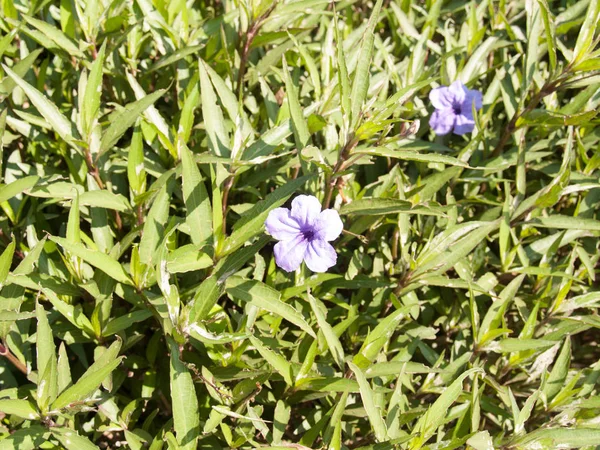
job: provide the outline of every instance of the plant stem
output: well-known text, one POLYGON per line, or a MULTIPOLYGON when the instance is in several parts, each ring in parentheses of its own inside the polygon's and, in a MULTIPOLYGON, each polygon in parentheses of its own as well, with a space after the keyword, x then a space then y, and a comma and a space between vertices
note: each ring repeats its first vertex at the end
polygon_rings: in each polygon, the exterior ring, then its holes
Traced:
POLYGON ((25 365, 20 361, 19 361, 17 357, 11 353, 7 346, 0 344, 0 355, 4 356, 6 358, 20 371, 24 374, 27 375, 27 369, 25 365))
POLYGON ((350 155, 351 152, 357 145, 359 141, 352 136, 339 154, 337 163, 336 164, 331 175, 327 178, 323 203, 323 209, 329 208, 333 191, 339 184, 340 180, 338 173, 344 168, 344 164, 350 155))
MULTIPOLYGON (((237 87, 238 98, 242 97, 243 78, 245 74, 247 64, 251 45, 254 39, 255 38, 264 22, 268 17, 277 5, 277 1, 273 1, 272 5, 259 17, 251 25, 245 36, 243 48, 240 55, 240 67, 238 72, 237 87)), ((242 42, 240 32, 240 43, 242 42)))
POLYGON ((535 94, 525 108, 521 111, 517 111, 505 128, 503 133, 499 141, 491 155, 492 158, 498 156, 502 153, 503 149, 510 138, 516 130, 517 126, 516 125, 519 118, 531 111, 539 104, 542 99, 556 91, 565 74, 563 74, 553 81, 546 82, 537 94, 535 94))

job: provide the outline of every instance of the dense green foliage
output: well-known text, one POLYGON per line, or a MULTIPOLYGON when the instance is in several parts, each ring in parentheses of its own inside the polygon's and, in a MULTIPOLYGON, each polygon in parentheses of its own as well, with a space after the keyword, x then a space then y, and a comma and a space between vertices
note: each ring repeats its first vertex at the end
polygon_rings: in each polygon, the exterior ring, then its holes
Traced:
POLYGON ((242 0, 0 0, 0 113, 0 449, 68 448, 193 449, 197 448, 390 449, 594 448, 600 445, 600 365, 597 268, 600 248, 600 137, 595 116, 600 105, 600 53, 596 28, 600 11, 599 0, 416 1, 242 0), (346 232, 334 243, 339 261, 327 274, 313 274, 305 267, 290 275, 274 265, 273 240, 263 232, 267 214, 302 193, 311 194, 341 214, 346 232), (436 136, 429 127, 431 89, 458 80, 484 94, 473 134, 436 136))

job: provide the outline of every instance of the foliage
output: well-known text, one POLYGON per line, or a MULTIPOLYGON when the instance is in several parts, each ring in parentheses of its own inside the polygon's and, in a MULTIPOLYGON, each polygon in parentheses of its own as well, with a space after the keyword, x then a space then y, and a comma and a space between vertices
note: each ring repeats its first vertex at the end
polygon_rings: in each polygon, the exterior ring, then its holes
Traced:
POLYGON ((204 449, 233 448, 392 449, 593 448, 600 445, 598 274, 600 222, 600 135, 595 127, 600 99, 599 1, 595 0, 454 1, 260 0, 60 0, 1 0, 0 137, 0 449, 67 448, 204 449), (289 275, 275 266, 272 240, 263 231, 267 214, 302 193, 311 194, 341 213, 346 232, 335 243, 338 264, 326 274, 312 274, 305 268, 289 275), (427 124, 433 109, 427 97, 431 89, 457 80, 485 94, 473 135, 436 137, 427 124))

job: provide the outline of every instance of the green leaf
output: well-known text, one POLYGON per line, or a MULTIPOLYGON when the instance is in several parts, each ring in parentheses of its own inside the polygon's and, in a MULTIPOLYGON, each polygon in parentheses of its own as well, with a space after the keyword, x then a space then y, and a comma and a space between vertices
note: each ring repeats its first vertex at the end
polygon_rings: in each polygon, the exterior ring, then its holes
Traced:
POLYGON ((600 221, 594 219, 561 215, 556 214, 545 217, 539 217, 527 222, 527 223, 537 227, 560 229, 573 230, 600 231, 600 221))
POLYGON ((414 161, 429 163, 439 163, 467 168, 469 167, 469 165, 453 157, 437 154, 425 154, 409 150, 395 149, 384 147, 375 147, 377 148, 359 149, 355 150, 352 154, 359 154, 380 156, 393 158, 401 160, 414 161))
POLYGON ((16 246, 16 243, 13 239, 0 256, 0 290, 7 279, 11 267, 16 246))
POLYGON ((39 176, 27 176, 14 181, 12 183, 5 185, 0 185, 0 204, 20 194, 36 185, 37 181, 39 180, 39 176))
POLYGON ((356 215, 380 215, 402 213, 424 215, 443 216, 444 212, 441 208, 433 206, 424 206, 418 205, 414 206, 410 201, 386 198, 364 198, 359 200, 355 200, 343 206, 340 210, 341 215, 353 214, 356 215))
POLYGON ((432 437, 438 427, 444 423, 450 407, 458 398, 463 391, 463 383, 464 379, 473 374, 479 373, 483 373, 483 370, 476 368, 467 370, 463 373, 447 387, 443 391, 434 403, 430 406, 425 414, 421 416, 414 428, 413 434, 420 433, 413 438, 413 443, 411 448, 419 448, 432 437))
POLYGON ((192 242, 196 245, 202 245, 208 241, 212 236, 212 210, 210 200, 199 170, 193 157, 189 149, 184 144, 179 147, 182 165, 183 193, 186 209, 186 223, 189 225, 192 242))
POLYGON ((288 386, 292 386, 293 384, 292 369, 290 364, 283 356, 264 346, 262 342, 254 336, 250 336, 249 338, 252 344, 264 359, 281 375, 288 386))
POLYGON ((192 450, 197 448, 196 445, 200 432, 200 416, 196 391, 194 385, 191 375, 188 369, 179 357, 179 345, 169 337, 168 341, 170 352, 170 383, 174 428, 179 448, 192 450))
POLYGON ((66 142, 71 142, 79 138, 73 125, 60 111, 59 109, 34 87, 25 81, 5 65, 1 65, 10 78, 22 89, 33 104, 48 123, 66 142))
POLYGON ((115 194, 106 190, 90 190, 81 194, 79 200, 80 204, 97 208, 101 208, 110 209, 122 212, 127 212, 131 210, 129 203, 123 195, 119 194, 115 194))
POLYGON ((137 119, 148 107, 156 102, 166 91, 162 88, 141 99, 128 104, 117 112, 109 116, 110 125, 103 133, 102 139, 100 143, 99 153, 98 157, 111 150, 127 130, 135 123, 137 119))
POLYGON ((597 30, 597 25, 600 13, 600 2, 597 0, 591 0, 589 4, 583 25, 581 26, 573 52, 573 56, 572 63, 576 63, 587 58, 589 53, 592 49, 592 43, 597 30))
POLYGON ((362 370, 357 366, 351 362, 347 362, 355 376, 359 385, 362 402, 374 432, 377 441, 382 442, 387 439, 387 429, 384 421, 382 417, 382 412, 378 406, 375 403, 373 391, 362 370))
POLYGON ((190 244, 178 248, 178 249, 168 254, 167 261, 167 271, 172 274, 179 273, 184 273, 198 270, 210 267, 214 265, 213 259, 208 255, 200 251, 198 247, 192 244, 190 244))
POLYGON ((58 393, 60 393, 72 384, 71 372, 70 370, 69 359, 66 350, 64 342, 59 347, 57 368, 58 378, 57 380, 58 384, 58 393))
POLYGON ((222 111, 217 102, 217 98, 213 89, 204 61, 200 59, 199 62, 200 86, 200 91, 202 103, 202 112, 207 134, 209 150, 215 155, 220 156, 229 157, 231 153, 228 135, 224 125, 224 120, 222 111))
POLYGON ((526 275, 520 275, 511 281, 503 290, 487 311, 481 323, 479 331, 478 340, 480 345, 486 344, 485 335, 499 326, 509 303, 513 301, 526 275))
POLYGON ((283 69, 283 77, 286 88, 286 96, 288 103, 290 114, 291 122, 297 149, 301 150, 306 147, 310 139, 310 134, 307 123, 304 117, 298 98, 298 92, 291 78, 285 57, 282 59, 283 69))
POLYGON ((555 362, 552 370, 547 380, 542 392, 545 394, 548 400, 553 399, 560 391, 562 389, 568 374, 569 369, 571 362, 571 339, 567 336, 558 357, 555 362))
POLYGON ((45 309, 37 302, 36 307, 37 324, 36 343, 37 366, 38 374, 37 397, 38 405, 43 413, 45 413, 49 404, 55 400, 58 394, 58 384, 57 361, 56 351, 53 334, 48 321, 45 309))
POLYGON ((343 348, 331 325, 327 321, 326 315, 323 311, 325 308, 320 301, 316 300, 308 291, 307 295, 312 309, 317 319, 317 322, 324 336, 331 354, 333 356, 334 360, 340 369, 344 371, 345 363, 345 357, 343 348))
POLYGON ((196 323, 202 321, 208 316, 213 307, 221 296, 223 294, 224 288, 223 284, 219 282, 216 276, 212 275, 202 281, 192 301, 192 306, 189 315, 189 323, 196 323))
POLYGON ((51 410, 60 410, 67 407, 72 404, 84 401, 95 391, 112 371, 117 368, 124 357, 117 357, 121 347, 121 341, 117 340, 92 364, 75 384, 69 387, 59 395, 57 399, 51 405, 51 410))
POLYGON ((368 93, 370 68, 375 37, 374 34, 375 27, 379 20, 379 16, 382 4, 382 0, 378 0, 374 7, 362 39, 357 65, 353 77, 352 90, 350 95, 351 101, 351 130, 355 129, 361 115, 362 109, 368 93))
POLYGON ((537 350, 546 349, 556 344, 556 342, 542 339, 529 339, 507 338, 497 342, 492 342, 486 346, 486 350, 503 353, 519 352, 529 350, 537 350))
POLYGON ((108 322, 102 333, 102 335, 107 337, 112 336, 123 330, 125 330, 131 326, 132 324, 144 321, 152 316, 152 312, 148 310, 140 310, 136 311, 133 311, 112 320, 108 322))
POLYGON ((87 317, 83 314, 81 305, 75 305, 69 304, 58 298, 57 294, 52 290, 42 286, 42 291, 46 297, 52 304, 55 309, 74 325, 90 337, 94 336, 94 331, 92 325, 87 317))
POLYGON ((594 428, 574 427, 576 428, 542 428, 535 430, 518 440, 519 443, 523 448, 531 450, 538 448, 573 448, 592 447, 600 445, 600 429, 594 428))
POLYGON ((95 60, 92 65, 85 89, 84 98, 84 110, 79 112, 83 117, 83 133, 89 134, 93 122, 96 118, 100 105, 102 90, 102 84, 103 68, 105 59, 106 41, 105 41, 99 51, 95 60))
MULTIPOLYGON (((172 190, 171 178, 173 173, 163 175, 164 179, 145 219, 143 228, 142 237, 140 241, 139 251, 141 260, 150 263, 155 262, 155 254, 158 249, 164 234, 167 221, 169 216, 170 198, 172 190)), ((156 180, 155 184, 160 182, 156 180)))
POLYGON ((441 371, 440 369, 431 368, 420 363, 408 361, 391 361, 375 363, 365 371, 365 376, 369 378, 387 376, 396 376, 400 373, 412 374, 433 373, 437 373, 441 371))
POLYGON ((410 307, 405 307, 396 310, 380 321, 377 325, 367 336, 360 350, 359 354, 354 357, 353 362, 364 370, 368 367, 368 363, 374 360, 382 348, 389 340, 402 320, 408 319, 410 307))
MULTIPOLYGON (((44 49, 37 49, 28 54, 25 58, 15 64, 12 68, 13 72, 19 76, 19 77, 23 78, 30 69, 37 58, 44 49)), ((5 77, 0 84, 0 94, 6 96, 12 93, 17 84, 13 79, 9 77, 5 77)))
POLYGON ((23 428, 16 431, 0 440, 0 450, 30 450, 39 449, 42 444, 46 442, 49 434, 46 428, 38 425, 34 425, 27 428, 23 428))
POLYGON ((53 436, 68 450, 96 450, 99 448, 85 437, 80 435, 75 431, 69 428, 65 428, 53 427, 52 432, 53 436))
MULTIPOLYGON (((9 415, 15 415, 24 419, 29 420, 34 420, 39 419, 39 413, 35 407, 33 403, 27 400, 15 399, 0 399, 0 412, 9 415)), ((0 443, 2 442, 0 439, 0 443)))
POLYGON ((68 54, 79 58, 83 58, 83 54, 75 43, 60 30, 51 25, 46 22, 39 20, 24 14, 22 14, 23 19, 28 23, 39 30, 47 38, 53 41, 54 43, 68 54))
POLYGON ((104 272, 117 281, 129 285, 134 285, 131 279, 120 263, 108 255, 98 251, 88 249, 81 244, 72 243, 65 239, 59 237, 51 236, 50 239, 58 244, 66 251, 74 255, 79 257, 89 264, 104 272))
POLYGON ((314 338, 318 337, 299 311, 292 306, 281 301, 281 295, 278 291, 259 281, 245 279, 240 277, 232 276, 227 279, 226 286, 227 293, 234 297, 250 303, 269 312, 277 315, 294 324, 314 338))

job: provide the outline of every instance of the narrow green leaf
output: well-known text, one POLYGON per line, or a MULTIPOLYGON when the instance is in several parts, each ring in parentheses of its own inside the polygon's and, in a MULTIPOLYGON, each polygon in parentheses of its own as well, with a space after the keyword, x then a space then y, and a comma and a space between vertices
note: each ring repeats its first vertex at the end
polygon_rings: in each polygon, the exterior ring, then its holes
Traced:
POLYGON ((0 256, 0 289, 4 284, 8 276, 11 267, 16 246, 16 243, 13 239, 0 256))
POLYGON ((443 216, 444 212, 441 208, 430 206, 422 206, 418 205, 414 206, 410 201, 386 198, 362 198, 364 199, 355 200, 343 206, 340 210, 341 215, 353 214, 356 215, 380 215, 402 213, 424 215, 443 216))
MULTIPOLYGON (((23 78, 30 69, 37 58, 44 49, 40 48, 31 52, 24 58, 15 64, 12 68, 13 72, 19 76, 19 77, 23 78)), ((9 77, 5 77, 0 84, 0 95, 7 96, 12 93, 17 84, 13 79, 9 77)))
POLYGON ((15 415, 24 419, 29 420, 34 420, 39 418, 39 414, 33 403, 27 400, 15 399, 0 399, 0 412, 9 415, 15 415))
POLYGON ((293 384, 292 369, 290 364, 283 356, 264 346, 260 340, 253 336, 248 337, 252 344, 260 354, 284 379, 288 386, 292 386, 293 384))
POLYGON ((354 129, 359 122, 363 106, 368 93, 370 68, 374 43, 374 33, 375 27, 379 20, 379 16, 382 4, 382 0, 378 0, 374 7, 362 40, 357 65, 354 74, 352 86, 352 90, 350 95, 351 101, 351 129, 354 129))
POLYGON ((414 161, 429 163, 439 163, 468 168, 469 165, 453 157, 437 154, 426 154, 408 150, 398 149, 392 149, 384 147, 377 147, 375 148, 359 149, 353 152, 353 154, 359 154, 381 156, 393 158, 401 160, 414 161))
POLYGON ((69 428, 65 428, 53 427, 52 432, 53 436, 68 450, 96 450, 99 448, 85 437, 80 435, 74 430, 69 428))
POLYGON ((99 109, 102 90, 102 84, 103 68, 105 59, 106 41, 105 41, 99 51, 94 62, 93 62, 87 82, 84 95, 84 109, 79 113, 83 115, 83 131, 85 134, 89 134, 92 124, 96 117, 99 109))
POLYGON ((306 147, 310 139, 310 133, 298 99, 298 92, 291 78, 286 61, 284 57, 282 60, 283 68, 283 76, 286 88, 286 96, 288 103, 292 127, 295 139, 296 146, 299 151, 306 147))
POLYGON ((148 310, 139 310, 130 312, 122 316, 115 318, 108 322, 102 333, 102 335, 107 337, 112 336, 123 330, 125 330, 135 323, 144 321, 145 320, 152 316, 152 312, 148 310))
POLYGON ((463 373, 447 387, 443 391, 434 403, 430 406, 425 414, 421 416, 414 428, 413 434, 420 433, 413 438, 413 444, 412 448, 418 448, 432 437, 439 426, 443 424, 449 409, 463 391, 463 383, 464 379, 473 374, 478 373, 483 373, 482 369, 475 368, 467 370, 463 373))
POLYGON ((528 224, 538 227, 559 229, 574 230, 600 231, 600 221, 595 219, 576 217, 555 214, 545 217, 539 217, 528 222, 528 224))
POLYGON ((8 75, 24 92, 33 104, 54 130, 67 142, 71 142, 79 137, 72 123, 61 113, 59 109, 34 87, 25 81, 9 68, 2 64, 3 68, 8 75))
POLYGON ((590 0, 584 22, 580 29, 573 53, 572 63, 576 63, 586 58, 591 50, 592 43, 597 30, 596 29, 600 12, 600 2, 597 0, 590 0))
POLYGON ((318 337, 299 311, 292 306, 281 301, 281 295, 278 291, 259 281, 245 279, 240 277, 232 276, 227 279, 226 286, 226 292, 234 297, 250 303, 269 312, 277 315, 294 324, 314 338, 318 337))
POLYGON ((117 368, 123 358, 117 356, 121 348, 121 341, 117 340, 92 364, 76 383, 65 390, 59 396, 51 405, 51 410, 59 410, 64 408, 71 404, 84 401, 95 391, 112 371, 117 368))
POLYGON ((36 343, 37 366, 38 374, 37 398, 38 404, 42 412, 46 411, 49 404, 53 402, 56 398, 58 393, 58 384, 57 361, 56 351, 53 334, 48 321, 45 309, 37 302, 36 307, 37 324, 36 343))
POLYGON ((199 62, 200 84, 200 91, 202 102, 202 112, 208 139, 208 145, 209 149, 214 155, 228 157, 231 153, 229 146, 229 140, 227 132, 224 126, 224 120, 222 111, 217 103, 217 99, 204 62, 200 58, 199 62))
POLYGON ((142 236, 139 248, 140 259, 149 263, 155 263, 155 254, 159 246, 164 234, 169 215, 170 199, 172 188, 172 172, 164 177, 166 178, 160 187, 156 196, 144 221, 142 236))
POLYGON ((101 270, 117 281, 129 285, 133 285, 133 283, 129 276, 120 263, 108 255, 98 251, 88 249, 81 244, 72 243, 63 238, 51 236, 50 239, 60 245, 64 250, 81 258, 89 264, 101 270))
POLYGON ((351 362, 347 362, 355 376, 359 385, 362 402, 372 427, 375 433, 376 440, 383 443, 387 438, 387 429, 384 421, 382 417, 382 412, 375 403, 373 391, 362 370, 357 366, 351 362))
POLYGON ((173 422, 178 445, 181 450, 194 450, 200 433, 200 416, 196 391, 194 385, 190 372, 183 362, 179 358, 179 345, 169 337, 168 341, 170 352, 170 380, 171 396, 173 412, 173 422))
POLYGON ((36 185, 36 184, 40 177, 32 175, 34 176, 29 176, 18 179, 9 184, 5 185, 0 185, 0 204, 20 194, 36 185))
POLYGON ((61 393, 68 387, 72 384, 71 372, 70 369, 69 360, 64 342, 61 342, 58 353, 57 371, 58 375, 58 393, 61 393))
POLYGON ((552 400, 560 391, 562 389, 568 374, 569 369, 571 362, 571 339, 567 336, 560 352, 556 360, 542 392, 545 394, 548 400, 552 400))
POLYGON ((186 223, 189 225, 192 242, 196 245, 202 245, 208 241, 212 236, 212 210, 210 200, 199 170, 193 157, 190 150, 183 144, 179 148, 182 165, 183 193, 186 209, 186 223))
POLYGON ((515 278, 506 286, 495 300, 487 311, 481 323, 478 338, 479 344, 481 345, 485 344, 484 336, 492 330, 498 328, 509 303, 513 301, 525 277, 524 274, 515 278))
POLYGON ((557 345, 555 341, 544 340, 540 339, 529 339, 507 338, 497 342, 492 342, 486 346, 486 350, 502 353, 507 353, 524 351, 529 350, 541 350, 557 345))
POLYGON ((156 102, 165 93, 165 89, 160 89, 143 98, 128 104, 120 110, 109 117, 110 124, 108 128, 103 132, 103 136, 100 145, 99 153, 98 157, 113 148, 126 131, 134 124, 137 119, 148 107, 156 102))
POLYGON ((84 56, 77 45, 60 30, 46 22, 34 18, 24 14, 21 14, 25 21, 37 29, 56 44, 60 48, 64 50, 67 54, 81 58, 84 56))
POLYGON ((331 325, 327 321, 326 314, 323 313, 324 306, 309 293, 311 292, 306 292, 312 309, 320 329, 323 333, 329 349, 336 363, 341 370, 344 370, 345 364, 345 357, 343 348, 331 325))
POLYGON ((37 425, 33 425, 29 427, 17 430, 0 440, 0 450, 32 450, 39 449, 42 444, 45 443, 50 435, 45 427, 37 425))

